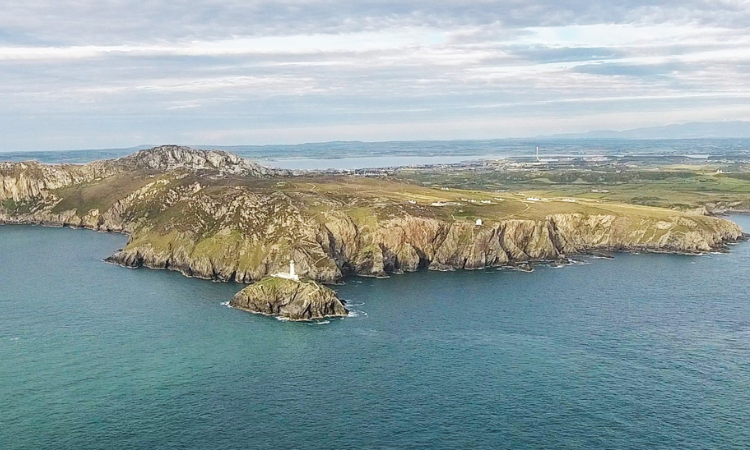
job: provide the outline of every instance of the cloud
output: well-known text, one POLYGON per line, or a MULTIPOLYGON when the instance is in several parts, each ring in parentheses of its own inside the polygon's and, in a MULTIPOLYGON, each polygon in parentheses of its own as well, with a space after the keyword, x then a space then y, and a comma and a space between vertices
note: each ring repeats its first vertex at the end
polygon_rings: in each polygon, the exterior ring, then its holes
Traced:
POLYGON ((348 140, 357 129, 365 140, 367 125, 401 138, 408 137, 409 124, 414 124, 414 137, 424 138, 432 124, 439 124, 435 138, 451 133, 463 137, 501 137, 517 130, 534 130, 532 134, 545 134, 561 123, 578 129, 595 126, 593 111, 611 118, 608 128, 633 128, 644 117, 667 122, 689 116, 690 120, 721 118, 747 118, 746 98, 736 94, 750 91, 747 69, 750 64, 750 1, 543 0, 539 1, 444 0, 280 1, 205 0, 158 2, 71 0, 31 0, 6 4, 0 12, 0 109, 4 149, 69 147, 90 141, 126 145, 142 142, 188 142, 196 136, 215 136, 226 144, 241 137, 288 140, 338 139, 336 129, 348 140), (651 113, 638 117, 639 107, 651 113))
POLYGON ((684 68, 685 67, 678 64, 662 64, 644 65, 630 64, 608 63, 597 63, 595 64, 587 64, 576 66, 573 70, 578 73, 614 76, 627 76, 643 78, 645 77, 649 78, 665 76, 669 75, 684 68))
POLYGON ((558 27, 570 25, 681 23, 744 29, 750 18, 747 1, 685 0, 644 1, 640 0, 542 0, 531 2, 524 0, 414 0, 407 2, 396 0, 363 0, 359 1, 329 0, 268 1, 248 0, 174 0, 167 2, 156 2, 81 0, 29 0, 5 4, 0 13, 0 29, 10 29, 14 37, 25 35, 50 44, 83 45, 94 43, 101 45, 131 44, 144 41, 164 41, 225 38, 229 36, 284 36, 293 34, 344 33, 425 26, 443 29, 459 29, 474 26, 492 25, 504 29, 516 29, 532 27, 558 27))

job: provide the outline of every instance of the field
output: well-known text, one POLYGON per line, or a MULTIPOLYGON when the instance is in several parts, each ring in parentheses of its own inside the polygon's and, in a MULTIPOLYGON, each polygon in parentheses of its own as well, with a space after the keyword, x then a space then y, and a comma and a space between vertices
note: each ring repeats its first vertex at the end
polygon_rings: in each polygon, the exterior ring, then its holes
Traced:
POLYGON ((559 167, 542 165, 526 167, 520 169, 494 166, 469 169, 444 169, 438 170, 402 169, 397 172, 398 177, 440 190, 463 188, 492 192, 497 195, 554 199, 574 199, 578 202, 585 202, 593 208, 597 207, 598 202, 619 202, 633 205, 652 206, 680 210, 699 210, 705 207, 708 211, 739 210, 750 210, 750 175, 744 165, 705 162, 700 164, 685 164, 661 165, 645 164, 635 167, 622 165, 599 167, 559 167))

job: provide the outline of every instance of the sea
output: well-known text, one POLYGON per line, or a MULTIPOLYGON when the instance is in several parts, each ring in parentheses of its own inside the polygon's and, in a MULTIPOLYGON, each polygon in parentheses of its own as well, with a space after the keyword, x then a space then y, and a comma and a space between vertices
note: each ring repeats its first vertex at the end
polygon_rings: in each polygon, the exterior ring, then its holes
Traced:
MULTIPOLYGON (((493 269, 444 273, 422 271, 383 279, 351 278, 334 290, 349 304, 350 317, 303 323, 286 322, 229 308, 226 303, 243 285, 186 278, 175 272, 117 267, 102 260, 126 243, 125 236, 83 230, 0 225, 0 449, 690 449, 747 449, 750 437, 750 243, 733 245, 730 253, 697 256, 618 254, 612 259, 581 258, 578 264, 562 267, 537 266, 532 273, 493 269)), ((749 231, 750 217, 731 217, 749 231)))
MULTIPOLYGON (((561 267, 537 266, 532 273, 493 269, 444 273, 425 271, 383 279, 353 278, 335 289, 351 309, 350 317, 303 323, 285 322, 232 309, 227 302, 243 285, 191 279, 173 272, 122 268, 102 261, 127 242, 125 236, 81 230, 0 225, 0 450, 9 449, 626 449, 747 449, 750 441, 750 243, 733 246, 730 253, 695 256, 618 254, 614 259, 581 258, 577 264, 561 267)), ((294 169, 357 168, 440 163, 523 154, 537 142, 456 141, 401 143, 345 143, 225 148, 269 165, 294 169)), ((544 143, 548 151, 569 154, 729 154, 750 148, 748 140, 705 141, 544 143)), ((135 149, 0 153, 0 161, 83 162, 126 155, 135 149)), ((730 217, 750 232, 750 216, 730 217)))
MULTIPOLYGON (((541 157, 613 155, 634 155, 689 156, 698 158, 732 156, 747 160, 750 149, 750 139, 741 138, 727 139, 710 138, 702 139, 674 139, 670 140, 648 139, 637 140, 619 139, 572 139, 538 138, 534 139, 504 139, 482 140, 369 142, 348 141, 286 145, 248 145, 234 146, 190 145, 195 148, 223 150, 237 154, 266 166, 294 170, 345 170, 405 166, 417 166, 446 164, 513 157, 536 157, 536 147, 540 148, 541 157)), ((118 158, 155 145, 142 145, 129 148, 58 151, 10 151, 0 152, 0 161, 18 162, 34 160, 46 163, 60 163, 79 164, 101 159, 118 158)))

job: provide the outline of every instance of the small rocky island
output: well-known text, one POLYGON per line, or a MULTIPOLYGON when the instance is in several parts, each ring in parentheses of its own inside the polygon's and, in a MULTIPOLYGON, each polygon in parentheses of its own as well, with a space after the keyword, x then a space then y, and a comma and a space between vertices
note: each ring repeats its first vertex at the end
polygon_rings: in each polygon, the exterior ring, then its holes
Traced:
POLYGON ((305 321, 330 317, 340 317, 347 316, 348 312, 334 291, 312 280, 302 280, 295 274, 294 263, 292 259, 289 273, 281 273, 268 277, 247 287, 235 295, 231 301, 230 306, 251 312, 275 316, 295 321, 305 321))

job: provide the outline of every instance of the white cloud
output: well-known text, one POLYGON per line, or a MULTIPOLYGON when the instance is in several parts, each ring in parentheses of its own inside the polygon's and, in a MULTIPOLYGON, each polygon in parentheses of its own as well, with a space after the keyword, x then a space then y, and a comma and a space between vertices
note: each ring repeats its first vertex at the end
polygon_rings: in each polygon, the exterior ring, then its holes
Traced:
POLYGON ((350 33, 326 35, 322 34, 281 36, 247 37, 213 41, 195 41, 177 44, 98 46, 94 45, 65 47, 59 46, 0 46, 0 60, 82 59, 109 56, 214 56, 304 54, 316 54, 328 52, 363 52, 379 50, 396 50, 406 47, 440 44, 446 40, 445 33, 429 29, 401 29, 376 32, 350 33))
POLYGON ((542 134, 564 124, 577 130, 596 127, 607 116, 608 128, 648 119, 656 125, 690 116, 690 120, 732 118, 746 112, 750 62, 750 2, 557 0, 528 1, 370 0, 347 2, 331 0, 282 1, 198 0, 148 3, 122 2, 32 0, 12 3, 0 11, 0 113, 5 149, 51 145, 38 136, 46 133, 58 136, 55 147, 71 147, 73 142, 105 140, 110 137, 193 143, 198 135, 239 142, 245 139, 370 139, 381 130, 394 138, 416 138, 499 137, 521 133, 542 134))

